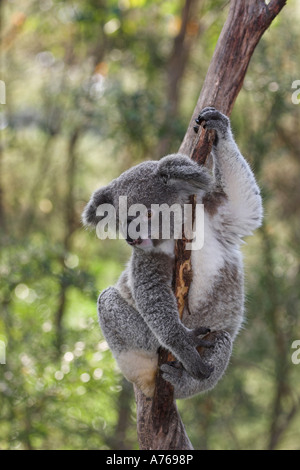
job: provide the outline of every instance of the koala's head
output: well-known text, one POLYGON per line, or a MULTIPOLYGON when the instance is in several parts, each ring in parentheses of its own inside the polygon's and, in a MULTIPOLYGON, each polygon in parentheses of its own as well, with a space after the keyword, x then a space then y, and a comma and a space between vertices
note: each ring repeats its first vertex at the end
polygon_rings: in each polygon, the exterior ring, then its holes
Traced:
MULTIPOLYGON (((162 236, 161 216, 158 207, 166 206, 181 207, 189 202, 189 196, 202 192, 208 192, 211 187, 211 177, 208 170, 194 162, 186 156, 179 154, 175 154, 164 157, 159 161, 150 161, 144 162, 126 171, 108 185, 95 191, 84 210, 82 217, 84 225, 96 226, 103 222, 108 213, 115 215, 117 227, 129 244, 140 248, 144 248, 158 244, 167 237, 162 236), (114 212, 109 211, 111 206, 114 212)), ((169 212, 171 218, 170 239, 174 234, 174 212, 169 212)))

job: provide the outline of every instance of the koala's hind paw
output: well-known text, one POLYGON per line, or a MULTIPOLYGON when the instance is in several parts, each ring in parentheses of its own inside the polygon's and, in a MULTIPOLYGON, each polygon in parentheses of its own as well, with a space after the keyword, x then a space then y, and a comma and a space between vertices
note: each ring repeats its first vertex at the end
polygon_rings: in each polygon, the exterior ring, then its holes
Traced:
POLYGON ((199 361, 197 369, 194 374, 194 377, 200 379, 206 379, 210 377, 214 370, 214 366, 208 364, 203 361, 199 355, 199 361))
POLYGON ((173 361, 162 364, 160 368, 163 373, 163 378, 173 384, 173 385, 184 375, 188 373, 189 374, 197 380, 204 380, 209 378, 214 371, 214 367, 203 362, 199 355, 198 367, 196 371, 196 367, 190 368, 188 372, 181 363, 177 361, 173 361))
MULTIPOLYGON (((210 377, 214 370, 214 367, 210 364, 202 359, 197 350, 196 350, 194 355, 191 357, 189 362, 185 361, 182 365, 182 366, 190 375, 196 379, 205 379, 210 377)), ((203 347, 206 349, 206 346, 203 347)))
POLYGON ((176 361, 166 363, 160 366, 163 379, 169 382, 173 385, 175 398, 187 398, 197 394, 198 393, 214 388, 217 383, 223 375, 227 367, 232 349, 232 344, 230 336, 226 331, 213 331, 207 335, 209 339, 213 341, 215 345, 214 348, 200 348, 201 359, 205 360, 206 365, 208 362, 214 365, 214 371, 207 377, 203 377, 195 378, 188 370, 184 368, 180 362, 176 361))
POLYGON ((164 380, 168 381, 174 385, 176 382, 176 380, 178 380, 182 377, 183 371, 182 365, 177 361, 171 361, 161 365, 160 369, 163 373, 162 378, 163 376, 164 380))

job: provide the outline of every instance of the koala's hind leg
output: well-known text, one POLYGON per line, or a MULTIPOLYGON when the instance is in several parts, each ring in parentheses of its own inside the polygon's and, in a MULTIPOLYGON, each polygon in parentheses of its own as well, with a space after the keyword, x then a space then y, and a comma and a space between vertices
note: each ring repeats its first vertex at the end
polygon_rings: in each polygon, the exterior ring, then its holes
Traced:
POLYGON ((201 357, 205 362, 213 365, 214 369, 211 375, 207 378, 197 380, 190 376, 181 365, 182 364, 176 362, 172 364, 162 364, 161 369, 163 373, 163 378, 171 383, 174 387, 174 394, 175 398, 187 398, 210 389, 214 388, 226 370, 232 351, 232 343, 230 335, 225 331, 213 331, 204 338, 214 343, 214 348, 199 348, 199 353, 201 357))
POLYGON ((100 325, 105 338, 124 376, 131 382, 135 383, 142 391, 147 396, 152 396, 154 391, 156 373, 158 360, 157 351, 159 344, 155 337, 137 310, 126 301, 115 287, 110 287, 101 293, 98 299, 98 313, 100 325))

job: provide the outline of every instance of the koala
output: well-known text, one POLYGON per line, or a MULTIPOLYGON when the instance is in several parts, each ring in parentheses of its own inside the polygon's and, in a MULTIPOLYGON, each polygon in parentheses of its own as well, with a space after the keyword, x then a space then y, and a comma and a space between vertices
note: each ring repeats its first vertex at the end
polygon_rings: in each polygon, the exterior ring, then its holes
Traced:
POLYGON ((146 161, 126 171, 106 186, 95 191, 83 212, 84 225, 96 226, 103 218, 96 209, 103 204, 110 204, 115 209, 116 219, 120 221, 119 197, 126 196, 128 205, 141 204, 147 209, 145 216, 151 221, 157 208, 163 204, 184 206, 192 195, 196 195, 196 203, 204 206, 203 225, 204 242, 202 247, 191 251, 193 276, 181 321, 175 296, 172 289, 175 249, 174 224, 171 228, 169 239, 162 239, 160 225, 155 237, 151 237, 152 232, 145 230, 143 236, 129 236, 127 229, 132 220, 131 216, 123 217, 121 225, 127 242, 132 248, 132 254, 129 262, 115 286, 106 288, 98 297, 98 310, 100 326, 111 350, 124 376, 139 387, 146 396, 153 396, 158 365, 158 350, 161 346, 171 352, 175 359, 161 366, 163 378, 173 385, 175 398, 187 398, 213 388, 224 374, 232 352, 232 345, 243 323, 244 311, 244 281, 242 257, 240 247, 243 239, 261 225, 263 213, 260 191, 250 167, 241 154, 235 142, 228 117, 212 107, 205 107, 195 121, 207 128, 215 130, 216 136, 211 155, 212 162, 211 169, 199 165, 183 154, 172 154, 155 161, 146 161))

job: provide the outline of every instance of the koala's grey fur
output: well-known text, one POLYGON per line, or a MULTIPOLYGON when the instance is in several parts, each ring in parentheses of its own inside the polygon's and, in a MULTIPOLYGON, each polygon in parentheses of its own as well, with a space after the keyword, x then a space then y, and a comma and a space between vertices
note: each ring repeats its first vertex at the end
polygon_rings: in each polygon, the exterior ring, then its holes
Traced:
POLYGON ((136 384, 148 396, 153 395, 155 374, 157 370, 157 350, 161 345, 175 355, 176 361, 162 365, 163 377, 173 385, 176 398, 185 398, 214 387, 225 371, 232 351, 232 344, 243 322, 244 298, 242 257, 239 249, 243 237, 249 235, 262 223, 262 205, 260 192, 251 169, 241 154, 233 138, 228 118, 213 108, 203 108, 197 122, 205 121, 205 127, 216 130, 216 139, 213 149, 213 173, 182 155, 176 154, 167 156, 158 161, 148 161, 131 168, 104 188, 95 191, 83 214, 85 225, 96 225, 100 219, 96 214, 97 207, 104 203, 113 204, 118 211, 118 196, 128 196, 128 205, 136 203, 144 204, 147 208, 154 204, 186 204, 190 195, 197 194, 197 203, 204 203, 204 245, 202 249, 192 251, 193 280, 190 288, 187 305, 180 322, 176 301, 172 288, 172 278, 174 263, 174 240, 152 240, 150 245, 144 246, 140 241, 127 239, 133 245, 132 258, 115 287, 109 287, 99 296, 98 303, 99 320, 104 335, 125 377, 136 384), (209 328, 211 333, 203 339, 209 328), (199 353, 195 347, 202 346, 199 353))

